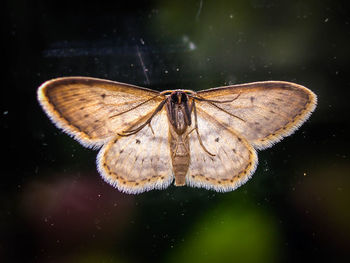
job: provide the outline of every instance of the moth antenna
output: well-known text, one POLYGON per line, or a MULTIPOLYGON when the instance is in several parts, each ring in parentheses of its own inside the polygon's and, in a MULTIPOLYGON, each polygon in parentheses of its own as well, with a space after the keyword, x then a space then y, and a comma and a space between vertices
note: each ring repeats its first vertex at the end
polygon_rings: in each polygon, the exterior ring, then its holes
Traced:
POLYGON ((234 99, 222 101, 210 100, 203 98, 199 96, 199 97, 191 95, 187 95, 190 97, 194 99, 196 99, 200 101, 204 101, 207 102, 217 108, 230 115, 231 116, 236 118, 244 122, 245 122, 245 120, 229 112, 215 104, 218 103, 227 103, 232 102, 240 97, 240 92, 234 99))
POLYGON ((237 99, 239 99, 237 98, 241 95, 240 94, 239 92, 236 97, 230 100, 219 101, 215 100, 211 100, 203 98, 199 96, 195 96, 188 94, 188 96, 194 99, 196 99, 200 101, 203 101, 213 103, 227 103, 232 102, 237 99))

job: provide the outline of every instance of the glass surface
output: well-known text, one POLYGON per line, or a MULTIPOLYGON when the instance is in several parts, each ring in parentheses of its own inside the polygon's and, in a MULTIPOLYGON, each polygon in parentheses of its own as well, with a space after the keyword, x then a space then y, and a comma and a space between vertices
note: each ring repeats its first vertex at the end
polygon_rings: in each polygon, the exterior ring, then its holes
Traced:
POLYGON ((4 81, 1 88, 1 129, 4 133, 0 199, 0 262, 325 262, 341 262, 349 252, 350 236, 349 187, 350 183, 349 140, 349 43, 349 12, 341 1, 269 1, 265 0, 215 1, 193 0, 182 1, 164 0, 143 2, 125 1, 98 1, 93 4, 82 1, 6 1, 3 10, 3 52, 4 81), (157 90, 176 89, 198 90, 233 84, 267 80, 286 80, 306 86, 318 95, 318 106, 308 121, 292 135, 271 148, 259 152, 259 165, 253 177, 245 184, 233 192, 221 193, 196 188, 171 186, 163 191, 156 190, 137 195, 123 194, 104 182, 97 172, 95 161, 97 151, 85 148, 54 126, 41 109, 36 98, 36 90, 43 81, 62 76, 89 76, 124 82, 157 90))

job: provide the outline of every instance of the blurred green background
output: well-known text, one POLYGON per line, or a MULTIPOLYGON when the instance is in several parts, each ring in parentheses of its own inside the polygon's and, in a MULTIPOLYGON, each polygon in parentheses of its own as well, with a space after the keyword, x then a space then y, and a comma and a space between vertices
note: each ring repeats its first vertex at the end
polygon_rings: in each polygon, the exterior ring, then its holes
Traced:
POLYGON ((0 197, 0 262, 250 262, 345 262, 349 254, 350 235, 349 88, 349 75, 350 13, 344 1, 277 1, 260 0, 238 1, 172 0, 139 2, 131 1, 26 1, 4 1, 2 30, 4 79, 1 89, 1 129, 4 134, 0 197), (259 165, 252 179, 235 191, 223 194, 202 189, 170 187, 162 191, 153 191, 138 195, 125 195, 103 182, 96 169, 95 160, 97 152, 84 148, 53 125, 41 110, 36 99, 36 89, 43 82, 54 77, 78 75, 104 78, 160 90, 181 88, 197 90, 238 83, 266 80, 286 80, 304 85, 317 93, 319 102, 314 114, 296 133, 269 149, 259 152, 259 165))

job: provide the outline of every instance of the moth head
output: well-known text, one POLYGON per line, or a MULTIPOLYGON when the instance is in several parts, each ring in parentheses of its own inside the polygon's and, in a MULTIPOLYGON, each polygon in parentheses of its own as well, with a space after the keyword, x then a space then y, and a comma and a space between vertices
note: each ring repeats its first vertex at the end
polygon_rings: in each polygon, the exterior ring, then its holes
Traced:
POLYGON ((171 102, 175 104, 177 104, 186 103, 188 99, 186 93, 182 91, 174 91, 171 95, 171 102))

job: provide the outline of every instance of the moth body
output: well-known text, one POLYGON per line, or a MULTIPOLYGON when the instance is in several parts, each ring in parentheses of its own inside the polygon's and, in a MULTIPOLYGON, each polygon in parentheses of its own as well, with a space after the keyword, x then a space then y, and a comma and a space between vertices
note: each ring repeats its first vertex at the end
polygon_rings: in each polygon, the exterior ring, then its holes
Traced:
POLYGON ((168 97, 166 105, 167 114, 169 122, 169 137, 170 151, 172 162, 173 170, 175 178, 175 186, 181 186, 185 185, 186 180, 185 180, 188 170, 190 163, 190 154, 188 134, 192 122, 191 119, 191 108, 188 102, 189 102, 188 97, 186 93, 181 91, 175 91, 168 97))

